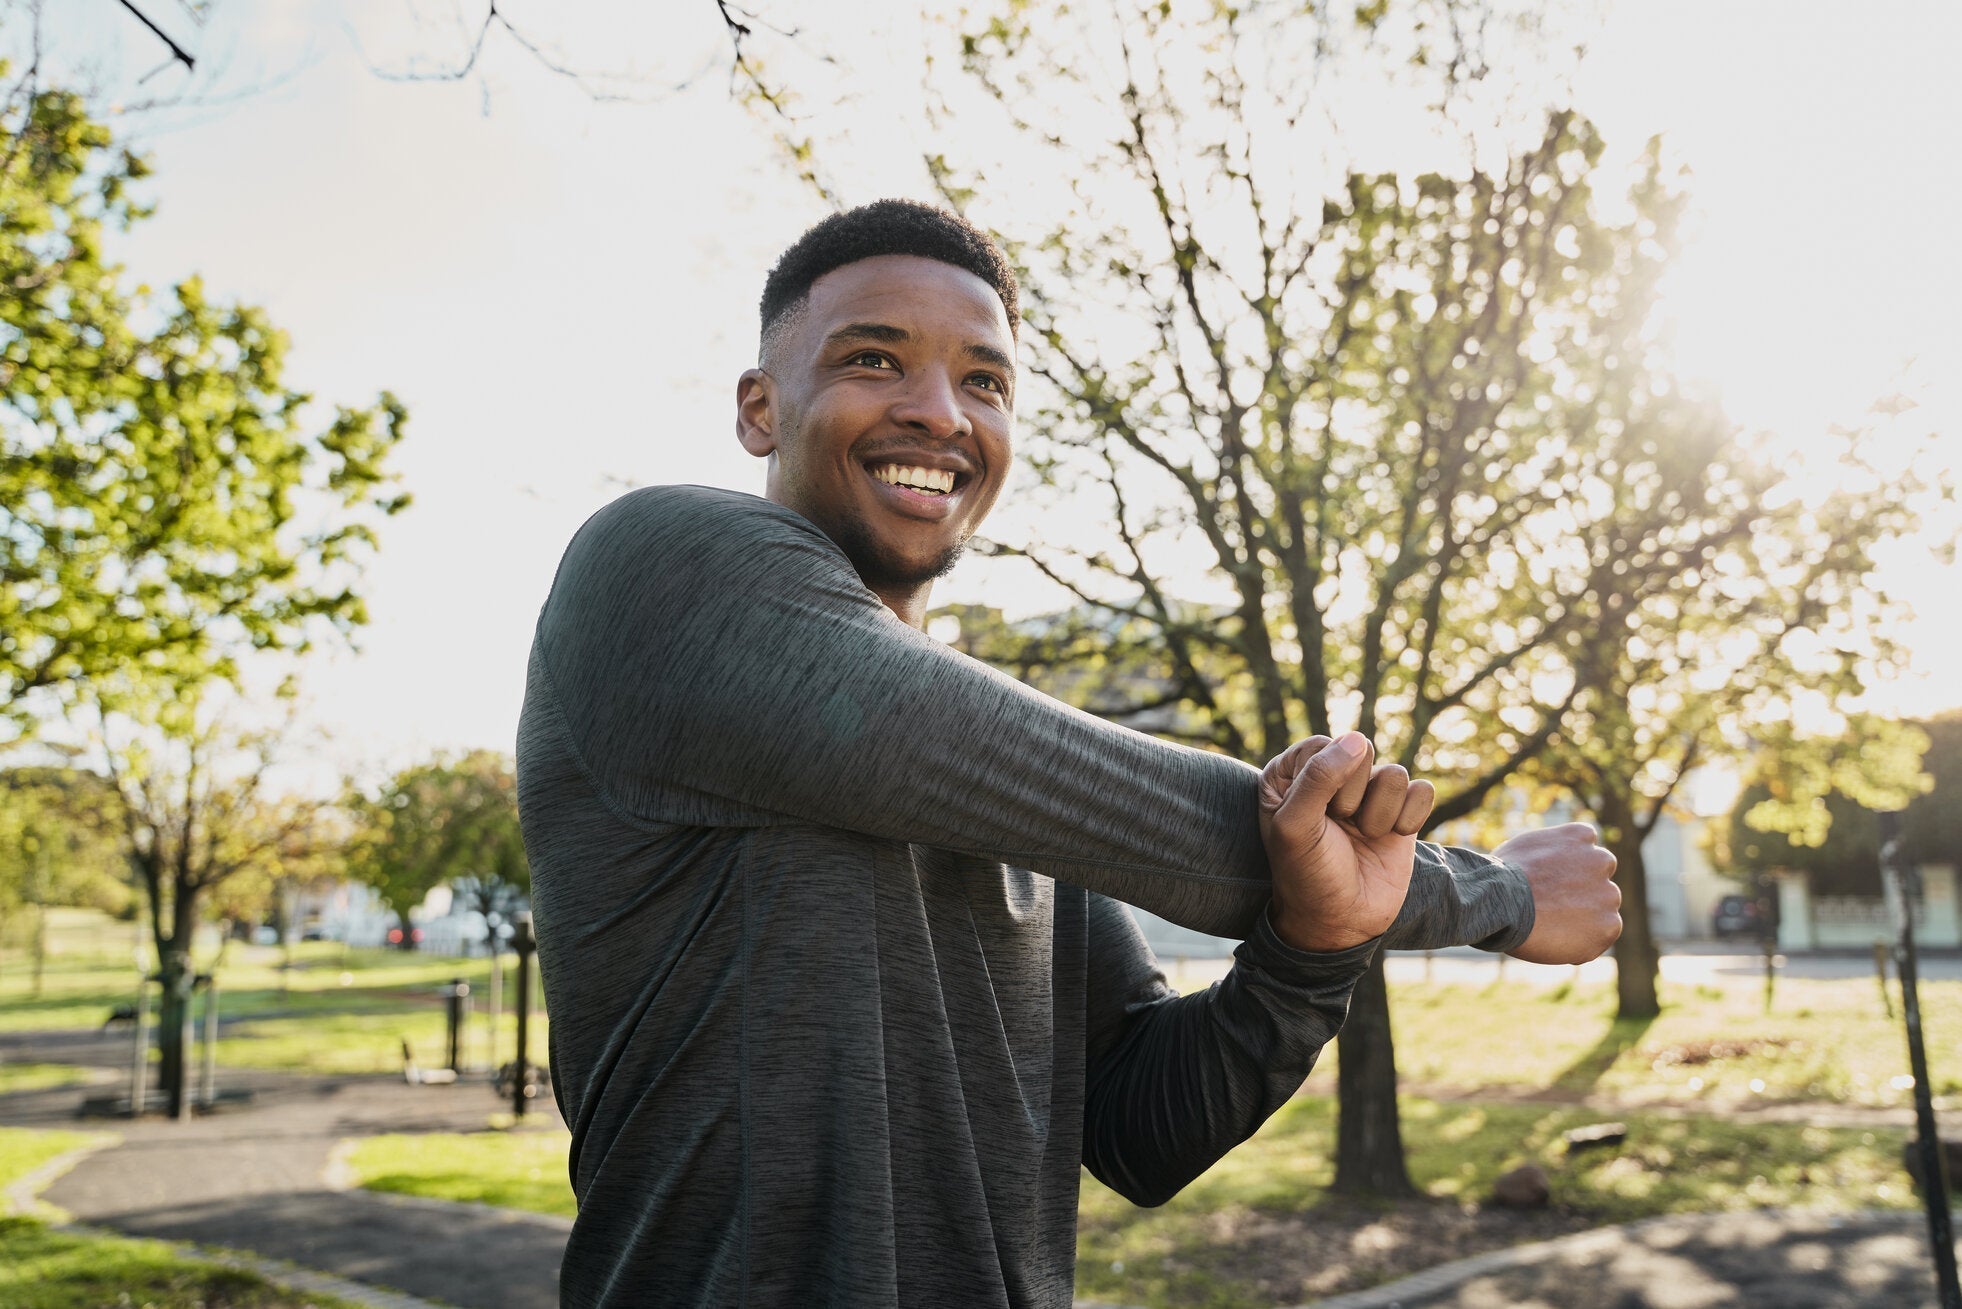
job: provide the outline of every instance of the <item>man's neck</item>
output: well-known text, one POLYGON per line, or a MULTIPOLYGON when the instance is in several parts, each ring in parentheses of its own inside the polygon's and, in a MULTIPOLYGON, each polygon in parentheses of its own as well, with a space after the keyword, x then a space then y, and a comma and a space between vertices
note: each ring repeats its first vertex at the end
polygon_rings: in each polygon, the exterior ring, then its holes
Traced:
POLYGON ((932 587, 931 581, 917 586, 902 586, 886 588, 868 583, 868 588, 891 610, 904 622, 915 629, 924 630, 932 587))

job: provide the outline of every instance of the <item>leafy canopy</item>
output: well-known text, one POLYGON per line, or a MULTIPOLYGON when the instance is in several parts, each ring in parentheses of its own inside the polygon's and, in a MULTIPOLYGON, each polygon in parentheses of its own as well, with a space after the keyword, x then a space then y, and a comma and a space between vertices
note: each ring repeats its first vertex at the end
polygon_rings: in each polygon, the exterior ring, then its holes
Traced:
POLYGON ((380 520, 405 507, 385 461, 402 434, 404 407, 386 392, 372 407, 340 408, 323 425, 308 421, 311 397, 283 385, 287 339, 258 308, 214 301, 193 275, 160 295, 130 284, 105 251, 109 238, 148 215, 131 191, 149 168, 89 114, 81 96, 27 82, 0 110, 0 340, 0 715, 16 735, 31 728, 30 692, 66 698, 111 673, 183 688, 234 675, 240 648, 303 650, 325 630, 348 635, 367 618, 355 584, 380 520))

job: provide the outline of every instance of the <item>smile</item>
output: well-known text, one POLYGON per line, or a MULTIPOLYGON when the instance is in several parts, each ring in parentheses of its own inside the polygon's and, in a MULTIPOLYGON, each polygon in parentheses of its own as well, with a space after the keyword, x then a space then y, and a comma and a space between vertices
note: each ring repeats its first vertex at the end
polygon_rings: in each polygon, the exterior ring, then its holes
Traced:
POLYGON ((872 465, 869 469, 873 477, 888 484, 931 495, 945 495, 953 492, 957 484, 957 475, 950 470, 934 469, 891 463, 872 465))

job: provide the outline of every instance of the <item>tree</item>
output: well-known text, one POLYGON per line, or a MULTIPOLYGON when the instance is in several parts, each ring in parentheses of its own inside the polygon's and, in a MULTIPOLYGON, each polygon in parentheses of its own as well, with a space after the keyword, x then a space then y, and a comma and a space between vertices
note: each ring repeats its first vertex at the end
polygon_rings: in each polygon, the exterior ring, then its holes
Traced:
MULTIPOLYGON (((1586 589, 1577 607, 1593 636, 1572 654, 1578 695, 1569 722, 1531 771, 1573 793, 1598 824, 1617 860, 1625 929, 1615 951, 1620 1018, 1654 1018, 1658 1013, 1658 954, 1650 922, 1643 846, 1686 776, 1697 766, 1746 758, 1763 732, 1789 720, 1799 702, 1836 706, 1861 692, 1865 668, 1892 652, 1885 630, 1890 611, 1874 584, 1873 549, 1918 527, 1913 501, 1923 488, 1911 478, 1879 479, 1858 460, 1865 433, 1848 431, 1830 492, 1804 495, 1787 470, 1743 441, 1715 407, 1682 394, 1649 360, 1654 345, 1625 321, 1605 318, 1588 333, 1595 346, 1574 361, 1582 381, 1557 402, 1595 411, 1569 420, 1576 427, 1591 421, 1607 433, 1600 477, 1586 491, 1610 507, 1583 543, 1586 589)), ((1877 726, 1855 755, 1877 796, 1913 772, 1918 745, 1877 726)))
POLYGON ((258 308, 215 302, 191 276, 160 297, 132 287, 105 254, 108 238, 146 215, 131 191, 148 166, 89 116, 79 95, 41 86, 33 67, 0 104, 0 320, 0 713, 18 733, 35 725, 35 691, 90 715, 109 777, 119 791, 127 852, 149 904, 162 982, 163 1084, 174 1115, 185 1109, 182 1031, 194 982, 191 941, 206 893, 291 845, 308 807, 274 805, 265 788, 273 737, 230 733, 212 712, 215 684, 237 676, 242 651, 303 650, 326 635, 345 638, 367 618, 358 583, 380 521, 405 507, 386 464, 402 432, 403 408, 391 397, 308 424, 309 397, 282 385, 286 339, 258 308))
MULTIPOLYGON (((1557 112, 1500 166, 1418 176, 1351 170, 1326 189, 1296 165, 1315 150, 1301 88, 1286 75, 1302 43, 1290 13, 1255 4, 1186 18, 1141 6, 1111 39, 1110 97, 1086 104, 1082 78, 1028 24, 1007 19, 970 38, 965 57, 1007 114, 1071 159, 1073 203, 1063 221, 1029 234, 1012 214, 980 213, 982 189, 942 158, 931 162, 944 196, 1009 236, 1025 275, 1024 355, 1033 378, 1018 402, 1045 512, 1043 538, 995 544, 994 553, 1024 559, 1081 603, 1126 620, 1138 639, 1125 660, 1146 659, 1208 744, 1258 765, 1294 737, 1354 724, 1394 760, 1440 782, 1436 823, 1467 814, 1551 744, 1579 692, 1572 656, 1585 635, 1586 572, 1570 543, 1594 535, 1609 510, 1586 495, 1615 456, 1613 418, 1578 403, 1579 380, 1565 362, 1603 321, 1645 324, 1679 198, 1653 155, 1622 219, 1606 218, 1591 190, 1603 143, 1584 118, 1557 112), (1065 116, 1044 100, 1046 84, 1077 100, 1067 142, 1040 127, 1065 116), (1057 524, 1109 525, 1072 541, 1057 524)), ((1387 1002, 1379 964, 1362 982, 1340 1039, 1338 1189, 1406 1193, 1387 1002)))
POLYGON ((1856 718, 1843 735, 1810 738, 1787 735, 1763 744, 1715 851, 1718 867, 1736 875, 1757 876, 1777 872, 1803 872, 1816 894, 1880 896, 1878 811, 1903 810, 1904 855, 1910 864, 1957 863, 1962 841, 1962 711, 1952 711, 1918 724, 1856 718))
POLYGON ((15 909, 32 911, 30 946, 34 995, 40 995, 46 948, 46 917, 49 906, 84 906, 118 911, 128 903, 127 868, 120 839, 119 798, 98 774, 63 766, 19 766, 0 773, 0 928, 15 909))
POLYGON ((90 118, 81 97, 25 79, 0 106, 0 332, 0 714, 17 734, 32 729, 35 691, 74 703, 92 680, 133 671, 181 689, 236 675, 239 650, 304 650, 326 633, 346 637, 367 619, 357 581, 379 522, 409 502, 391 489, 386 460, 402 433, 404 409, 391 395, 309 425, 310 397, 282 385, 287 338, 255 307, 217 302, 191 276, 160 297, 132 287, 105 253, 109 239, 148 214, 132 192, 149 167, 90 118))
POLYGON ((184 1037, 197 975, 191 950, 207 897, 227 882, 253 874, 266 875, 282 861, 307 859, 321 804, 275 793, 267 776, 282 754, 292 721, 272 729, 238 729, 206 701, 148 698, 126 692, 120 699, 96 701, 98 742, 109 780, 119 793, 127 854, 149 909, 161 991, 159 1027, 160 1081, 171 1117, 187 1112, 187 1053, 184 1037))
POLYGON ((351 793, 346 803, 356 831, 347 848, 348 875, 374 887, 401 922, 403 948, 413 948, 410 914, 436 886, 455 884, 491 922, 509 914, 531 885, 517 818, 515 770, 508 758, 496 752, 479 750, 458 757, 440 756, 397 774, 373 794, 351 793))

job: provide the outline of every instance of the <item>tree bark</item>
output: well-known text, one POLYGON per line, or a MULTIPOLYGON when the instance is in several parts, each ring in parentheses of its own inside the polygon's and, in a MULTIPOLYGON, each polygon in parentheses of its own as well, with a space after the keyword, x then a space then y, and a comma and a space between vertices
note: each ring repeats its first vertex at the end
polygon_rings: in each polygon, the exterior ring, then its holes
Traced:
POLYGON ((1618 1019, 1650 1019, 1659 1015, 1658 979, 1659 959, 1649 913, 1646 875, 1641 836, 1630 807, 1616 799, 1603 803, 1602 823, 1604 839, 1617 861, 1616 882, 1622 893, 1623 932, 1614 947, 1617 979, 1618 1019))
POLYGON ((158 1038, 160 1053, 159 1081, 169 1117, 180 1120, 188 1115, 189 1030, 196 973, 192 953, 197 917, 198 889, 179 879, 171 901, 171 933, 167 939, 159 932, 158 946, 161 989, 158 1038))
POLYGON ((1406 1169, 1398 1115, 1397 1082, 1383 958, 1380 951, 1357 985, 1347 1020, 1337 1038, 1338 1059, 1337 1159, 1333 1190, 1346 1194, 1397 1197, 1417 1194, 1406 1169))

